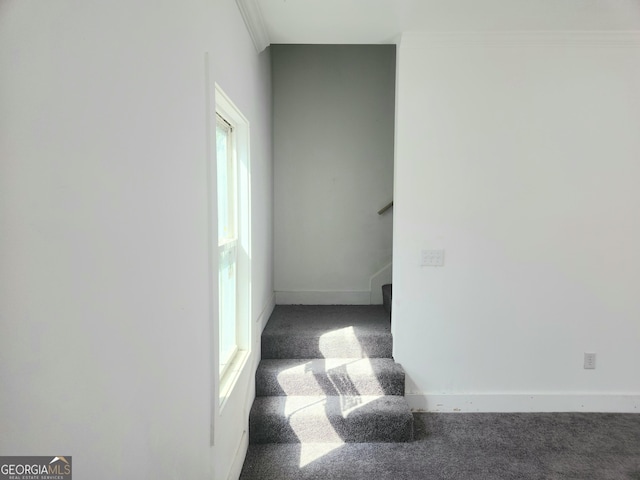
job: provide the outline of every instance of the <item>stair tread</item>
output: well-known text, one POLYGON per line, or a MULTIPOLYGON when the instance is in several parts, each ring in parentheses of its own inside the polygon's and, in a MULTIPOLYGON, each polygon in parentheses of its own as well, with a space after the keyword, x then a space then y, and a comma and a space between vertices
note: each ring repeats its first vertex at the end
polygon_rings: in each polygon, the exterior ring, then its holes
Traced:
POLYGON ((262 368, 272 370, 285 371, 289 369, 303 368, 314 373, 324 372, 332 369, 345 368, 350 372, 361 374, 371 373, 378 369, 401 370, 401 366, 395 362, 392 358, 357 358, 319 358, 296 359, 263 359, 261 362, 262 368))
POLYGON ((287 396, 276 396, 256 397, 254 404, 256 409, 260 409, 263 413, 273 415, 331 415, 338 415, 342 416, 356 414, 360 415, 369 413, 376 414, 383 412, 391 412, 411 416, 411 411, 405 398, 401 396, 385 395, 291 395, 287 396))
POLYGON ((339 306, 277 305, 262 334, 262 358, 268 359, 279 358, 354 358, 390 358, 392 354, 392 338, 389 318, 382 306, 339 306))
POLYGON ((263 332, 263 336, 275 336, 279 335, 294 336, 320 336, 330 333, 339 336, 341 330, 347 329, 343 333, 349 335, 378 335, 385 336, 390 335, 390 321, 382 306, 370 306, 350 305, 346 306, 324 305, 309 306, 305 305, 277 305, 274 310, 263 332))
POLYGON ((320 395, 324 394, 345 395, 404 395, 404 369, 391 358, 330 358, 326 359, 265 359, 260 362, 256 375, 257 396, 274 395, 320 395))

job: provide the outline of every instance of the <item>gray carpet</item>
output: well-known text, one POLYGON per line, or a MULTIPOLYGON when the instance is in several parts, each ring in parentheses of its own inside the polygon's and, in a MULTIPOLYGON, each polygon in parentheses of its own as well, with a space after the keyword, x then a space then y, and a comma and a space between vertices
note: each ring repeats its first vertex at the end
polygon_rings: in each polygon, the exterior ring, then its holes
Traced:
POLYGON ((369 357, 392 358, 392 341, 389 316, 382 306, 322 305, 278 305, 274 310, 262 334, 262 359, 346 358, 365 358, 369 357))
POLYGON ((279 306, 274 310, 262 334, 262 359, 256 374, 256 398, 249 414, 249 439, 251 444, 269 444, 294 443, 303 444, 306 450, 314 443, 330 444, 336 442, 405 442, 413 440, 413 417, 404 395, 405 374, 402 368, 391 358, 392 344, 389 315, 382 306, 279 306))
POLYGON ((296 395, 325 395, 329 393, 336 395, 405 395, 405 375, 403 369, 391 358, 358 358, 352 359, 330 358, 328 359, 266 359, 261 361, 256 374, 256 396, 296 395))
POLYGON ((324 479, 357 480, 413 479, 446 480, 640 480, 640 414, 563 413, 543 414, 415 413, 415 441, 407 443, 350 443, 330 445, 278 444, 250 445, 241 476, 241 480, 324 479))

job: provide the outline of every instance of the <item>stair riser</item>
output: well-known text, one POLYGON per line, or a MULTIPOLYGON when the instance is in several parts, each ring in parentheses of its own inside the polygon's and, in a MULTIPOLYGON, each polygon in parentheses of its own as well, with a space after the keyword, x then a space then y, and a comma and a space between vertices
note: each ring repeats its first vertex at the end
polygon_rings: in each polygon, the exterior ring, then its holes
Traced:
POLYGON ((386 311, 390 314, 391 314, 392 302, 392 284, 382 285, 383 305, 386 311))
POLYGON ((299 418, 301 419, 267 416, 257 416, 252 418, 250 424, 250 440, 251 444, 274 443, 323 443, 358 442, 362 443, 377 442, 409 442, 413 440, 413 420, 410 414, 401 417, 388 415, 364 416, 355 419, 335 418, 299 418))
POLYGON ((324 443, 347 442, 398 442, 411 441, 413 432, 413 417, 404 398, 395 396, 290 396, 288 397, 256 397, 250 413, 250 442, 255 443, 324 443))

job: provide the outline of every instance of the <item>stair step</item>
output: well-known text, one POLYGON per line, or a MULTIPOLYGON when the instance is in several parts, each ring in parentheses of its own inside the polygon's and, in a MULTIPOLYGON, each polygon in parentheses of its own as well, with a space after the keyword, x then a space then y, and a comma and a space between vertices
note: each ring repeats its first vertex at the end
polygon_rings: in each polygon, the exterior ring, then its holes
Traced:
POLYGON ((262 335, 262 359, 350 358, 391 358, 392 350, 392 340, 389 317, 382 306, 319 306, 279 305, 275 309, 262 335))
POLYGON ((368 442, 407 442, 413 440, 413 418, 405 398, 401 396, 388 395, 384 396, 280 396, 256 397, 250 413, 250 443, 297 443, 368 442))
POLYGON ((260 361, 256 375, 256 396, 311 395, 404 395, 405 376, 403 368, 392 359, 386 358, 356 358, 350 359, 331 358, 327 359, 269 359, 260 361))
POLYGON ((392 304, 392 284, 386 284, 382 286, 383 304, 384 307, 386 311, 390 314, 391 314, 392 304))

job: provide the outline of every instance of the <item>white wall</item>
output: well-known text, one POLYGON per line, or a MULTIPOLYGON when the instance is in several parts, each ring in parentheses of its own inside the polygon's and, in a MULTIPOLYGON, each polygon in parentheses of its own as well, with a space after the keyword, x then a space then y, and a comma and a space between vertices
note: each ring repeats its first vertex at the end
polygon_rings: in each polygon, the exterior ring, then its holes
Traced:
POLYGON ((432 410, 582 410, 639 411, 640 379, 636 371, 640 360, 640 305, 637 294, 640 283, 640 191, 637 186, 640 170, 640 33, 569 32, 506 34, 404 34, 399 49, 394 230, 394 286, 393 311, 394 355, 407 371, 412 406, 432 410), (445 267, 419 267, 421 249, 445 248, 445 267), (583 352, 597 352, 597 370, 583 370, 583 352))
POLYGON ((395 85, 395 46, 295 45, 272 45, 274 122, 275 205, 275 286, 278 303, 370 303, 370 277, 391 261, 392 235, 392 211, 380 216, 376 212, 393 199, 393 148, 395 85))
POLYGON ((241 410, 214 411, 215 447, 210 448, 211 382, 211 318, 210 292, 215 288, 209 277, 207 158, 205 52, 210 52, 210 85, 218 81, 251 122, 253 179, 253 320, 272 302, 272 186, 270 132, 270 88, 268 52, 257 55, 234 2, 74 1, 33 2, 17 0, 0 4, 0 372, 0 455, 72 455, 77 478, 224 478, 234 467, 234 453, 240 451, 252 386, 243 384, 241 410))
MULTIPOLYGON (((215 406, 213 422, 215 434, 211 465, 214 479, 238 478, 248 445, 248 415, 255 396, 255 373, 260 357, 260 339, 261 333, 275 305, 273 278, 273 186, 271 88, 271 65, 269 48, 258 56, 234 1, 215 2, 215 36, 212 52, 213 78, 250 122, 251 202, 252 217, 251 232, 251 261, 252 325, 250 334, 253 347, 251 355, 236 381, 236 387, 227 399, 223 408, 215 406)), ((220 394, 216 384, 213 395, 216 400, 220 394)), ((214 364, 218 364, 216 355, 214 364)))

